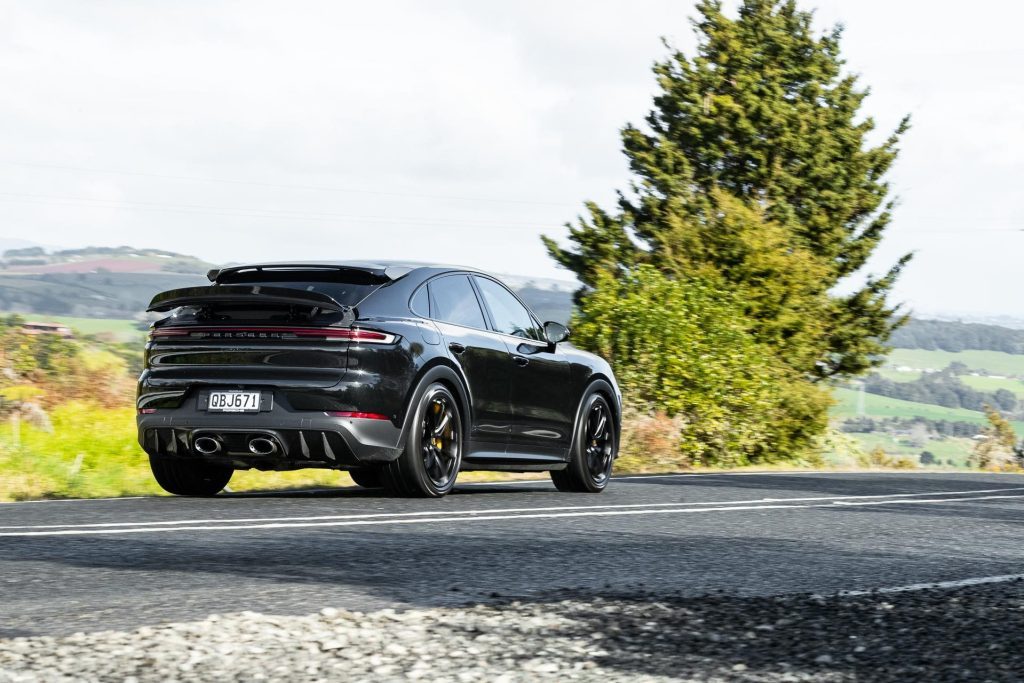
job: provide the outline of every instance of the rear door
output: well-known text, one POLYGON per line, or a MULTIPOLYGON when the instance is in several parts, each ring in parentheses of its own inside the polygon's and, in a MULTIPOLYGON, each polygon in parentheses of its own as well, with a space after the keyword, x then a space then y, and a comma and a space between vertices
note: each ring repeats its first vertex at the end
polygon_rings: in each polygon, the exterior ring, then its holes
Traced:
POLYGON ((470 439, 475 442, 473 450, 504 454, 512 424, 510 389, 514 364, 503 340, 488 330, 483 311, 468 276, 463 274, 441 276, 429 282, 431 318, 437 323, 450 357, 461 369, 467 381, 473 413, 470 423, 470 439))
POLYGON ((541 326, 525 306, 502 284, 489 278, 473 275, 474 281, 484 303, 493 329, 504 340, 512 361, 511 401, 513 417, 509 448, 509 452, 537 455, 562 457, 567 453, 571 440, 577 398, 571 385, 569 362, 544 340, 541 326))

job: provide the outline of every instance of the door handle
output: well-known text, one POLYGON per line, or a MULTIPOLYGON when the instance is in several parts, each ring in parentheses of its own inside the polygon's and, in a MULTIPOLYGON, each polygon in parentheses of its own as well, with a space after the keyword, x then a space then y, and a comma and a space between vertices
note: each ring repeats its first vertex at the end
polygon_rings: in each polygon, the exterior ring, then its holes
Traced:
POLYGON ((465 345, 457 342, 451 342, 449 345, 449 349, 456 354, 462 354, 466 349, 465 345))
POLYGON ((517 365, 524 367, 528 365, 530 361, 525 357, 517 355, 513 355, 513 359, 517 365))

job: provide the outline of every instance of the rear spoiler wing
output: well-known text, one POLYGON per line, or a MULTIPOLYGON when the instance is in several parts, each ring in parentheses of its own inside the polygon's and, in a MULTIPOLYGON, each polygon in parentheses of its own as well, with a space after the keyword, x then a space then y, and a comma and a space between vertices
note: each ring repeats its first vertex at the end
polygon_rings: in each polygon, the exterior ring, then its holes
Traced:
POLYGON ((326 311, 344 312, 351 309, 326 294, 282 287, 271 287, 260 285, 217 285, 213 286, 192 287, 170 290, 155 295, 147 308, 149 312, 166 312, 182 306, 201 306, 220 303, 268 303, 316 308, 326 311))

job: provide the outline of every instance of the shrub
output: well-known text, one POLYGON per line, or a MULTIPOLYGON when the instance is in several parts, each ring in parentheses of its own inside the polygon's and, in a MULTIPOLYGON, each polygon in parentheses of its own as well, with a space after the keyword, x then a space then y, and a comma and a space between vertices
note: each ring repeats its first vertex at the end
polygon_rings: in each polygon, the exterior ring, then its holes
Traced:
POLYGON ((679 417, 670 418, 664 411, 645 413, 629 406, 623 414, 622 435, 616 471, 635 472, 676 471, 692 468, 693 463, 680 447, 680 442, 684 427, 684 421, 679 417))
POLYGON ((871 451, 863 455, 859 460, 859 464, 864 467, 877 468, 917 469, 917 463, 906 457, 895 457, 891 456, 880 446, 875 446, 871 451))
MULTIPOLYGON (((747 331, 743 303, 708 279, 682 276, 668 278, 650 266, 640 266, 617 279, 602 275, 595 287, 581 301, 573 322, 575 342, 608 358, 628 400, 637 414, 655 416, 661 411, 671 422, 682 462, 697 464, 740 465, 795 458, 810 450, 826 426, 830 395, 793 371, 747 331)), ((651 427, 647 425, 639 428, 643 434, 651 427)), ((668 424, 655 418, 654 424, 668 424)))

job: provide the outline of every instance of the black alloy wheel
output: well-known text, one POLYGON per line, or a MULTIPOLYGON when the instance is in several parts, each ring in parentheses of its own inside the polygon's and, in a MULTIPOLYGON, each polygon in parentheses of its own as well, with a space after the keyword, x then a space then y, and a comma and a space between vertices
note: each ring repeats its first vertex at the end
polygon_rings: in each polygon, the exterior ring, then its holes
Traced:
POLYGON ((617 436, 612 411, 606 399, 601 394, 593 393, 585 399, 580 422, 577 427, 570 461, 565 469, 550 472, 553 482, 560 491, 571 492, 600 492, 606 487, 610 479, 614 460, 617 454, 617 436))
POLYGON ((410 424, 410 429, 402 455, 384 470, 386 486, 399 495, 412 496, 439 497, 448 493, 454 486, 462 458, 462 424, 457 401, 449 389, 441 383, 430 384, 422 395, 410 424))

